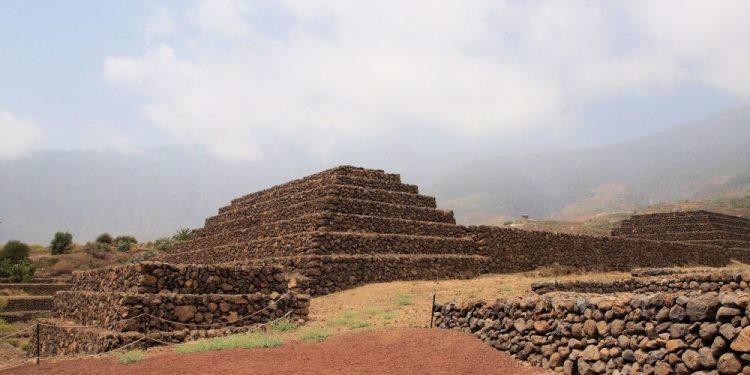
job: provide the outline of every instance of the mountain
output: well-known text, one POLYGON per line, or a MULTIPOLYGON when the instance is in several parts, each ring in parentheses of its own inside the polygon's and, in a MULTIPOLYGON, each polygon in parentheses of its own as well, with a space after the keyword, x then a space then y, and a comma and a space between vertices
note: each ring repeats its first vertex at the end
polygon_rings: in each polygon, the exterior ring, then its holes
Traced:
POLYGON ((454 151, 437 154, 419 152, 403 143, 355 153, 337 148, 330 159, 313 159, 289 145, 274 145, 275 154, 254 162, 227 162, 198 149, 176 146, 149 149, 135 154, 89 151, 42 151, 17 160, 0 160, 0 242, 15 239, 44 244, 50 241, 55 231, 70 230, 77 242, 91 241, 102 232, 133 235, 144 241, 172 234, 178 227, 201 227, 204 219, 236 197, 340 164, 360 165, 402 174, 404 182, 418 184, 424 193, 437 196, 439 206, 455 210, 459 221, 465 223, 501 223, 525 213, 537 218, 548 217, 564 220, 579 218, 603 211, 627 211, 653 203, 690 198, 705 198, 720 195, 748 195, 750 191, 750 108, 740 108, 634 140, 599 148, 510 156, 477 157, 478 152, 454 151))
POLYGON ((454 207, 459 221, 477 223, 498 216, 516 216, 524 214, 540 217, 574 218, 591 214, 594 210, 625 210, 657 202, 724 194, 750 186, 750 108, 741 108, 722 113, 697 121, 673 127, 655 134, 604 147, 512 157, 502 157, 473 161, 449 173, 429 189, 443 202, 471 202, 454 207))

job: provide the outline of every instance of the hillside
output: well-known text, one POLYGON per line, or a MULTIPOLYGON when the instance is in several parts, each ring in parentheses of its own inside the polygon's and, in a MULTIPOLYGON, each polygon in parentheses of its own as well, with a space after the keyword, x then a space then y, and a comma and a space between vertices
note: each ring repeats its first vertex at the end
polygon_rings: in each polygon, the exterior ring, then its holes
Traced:
POLYGON ((466 223, 481 223, 498 216, 517 217, 525 213, 537 218, 579 219, 597 212, 628 210, 657 203, 692 198, 698 199, 740 192, 750 188, 750 108, 743 108, 721 113, 705 119, 685 124, 645 137, 604 147, 515 157, 493 158, 474 161, 452 171, 430 188, 442 206, 455 208, 458 219, 466 223))
POLYGON ((15 239, 46 245, 56 230, 70 230, 79 243, 92 240, 100 233, 131 234, 142 240, 151 240, 171 234, 179 227, 200 227, 204 219, 235 197, 340 164, 350 164, 383 169, 402 174, 404 182, 421 185, 425 194, 437 196, 439 207, 455 210, 458 221, 465 224, 488 223, 501 224, 522 214, 565 221, 585 219, 597 213, 629 211, 653 204, 684 199, 704 199, 719 196, 744 195, 750 188, 750 108, 740 108, 634 140, 605 147, 529 155, 499 156, 479 159, 476 153, 453 151, 442 154, 424 154, 398 142, 390 147, 358 152, 339 150, 329 159, 313 159, 302 155, 295 147, 279 143, 274 154, 255 162, 229 162, 197 149, 179 146, 155 148, 132 154, 90 151, 43 151, 17 160, 0 160, 0 242, 15 239))

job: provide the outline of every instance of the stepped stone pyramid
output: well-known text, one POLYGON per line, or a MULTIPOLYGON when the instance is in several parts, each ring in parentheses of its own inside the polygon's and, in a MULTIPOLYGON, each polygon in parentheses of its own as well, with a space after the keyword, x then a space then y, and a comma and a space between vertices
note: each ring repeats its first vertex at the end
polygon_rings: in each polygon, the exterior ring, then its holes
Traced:
MULTIPOLYGON (((376 170, 347 166, 341 166, 235 199, 230 205, 220 209, 218 215, 206 219, 204 227, 194 231, 191 239, 176 246, 168 257, 170 262, 211 264, 233 262, 264 261, 278 263, 295 259, 296 264, 313 259, 320 263, 347 258, 349 263, 365 259, 370 267, 379 262, 379 267, 418 267, 439 264, 444 268, 434 272, 436 278, 442 272, 442 277, 457 277, 460 272, 468 272, 472 276, 481 271, 488 258, 480 257, 478 244, 469 234, 466 227, 456 225, 452 211, 436 209, 435 198, 419 194, 417 186, 402 183, 399 175, 376 170)), ((362 276, 362 283, 386 279, 373 273, 362 276)), ((415 278, 428 276, 419 271, 415 278)), ((392 272, 408 274, 402 270, 392 272)))
POLYGON ((700 210, 682 212, 635 215, 628 220, 624 220, 618 228, 613 229, 612 236, 637 238, 662 241, 669 241, 718 246, 727 248, 750 249, 750 219, 700 210))

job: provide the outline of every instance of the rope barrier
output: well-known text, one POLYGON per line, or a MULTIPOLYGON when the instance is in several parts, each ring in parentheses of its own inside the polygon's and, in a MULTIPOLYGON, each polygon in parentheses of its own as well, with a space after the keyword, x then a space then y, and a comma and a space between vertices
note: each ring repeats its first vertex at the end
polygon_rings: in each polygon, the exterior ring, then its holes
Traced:
POLYGON ((35 326, 36 325, 32 325, 28 327, 10 334, 3 336, 0 337, 0 340, 15 336, 23 332, 33 329, 35 326))
MULTIPOLYGON (((40 322, 16 332, 4 336, 0 336, 0 340, 15 336, 41 326, 48 327, 75 329, 106 327, 110 327, 133 320, 145 317, 151 318, 168 323, 194 327, 224 328, 246 320, 263 312, 293 294, 300 294, 289 289, 289 291, 277 299, 269 303, 263 308, 232 322, 223 322, 207 324, 193 324, 174 321, 146 313, 143 313, 133 317, 106 324, 90 325, 58 325, 40 322)), ((43 357, 37 356, 18 364, 6 367, 0 368, 0 372, 24 366, 35 361, 55 359, 65 360, 84 359, 102 356, 131 347, 141 342, 145 342, 152 341, 167 346, 173 346, 181 343, 169 343, 149 336, 144 332, 144 336, 127 344, 105 352, 77 357, 62 358, 58 357, 43 357)), ((290 310, 283 315, 273 320, 259 324, 241 333, 250 333, 256 331, 283 319, 288 319, 294 310, 290 310)))
POLYGON ((42 326, 62 328, 95 328, 100 327, 111 326, 122 323, 132 320, 137 319, 144 316, 150 316, 150 314, 143 313, 133 317, 109 323, 94 325, 59 325, 43 323, 37 323, 42 326))

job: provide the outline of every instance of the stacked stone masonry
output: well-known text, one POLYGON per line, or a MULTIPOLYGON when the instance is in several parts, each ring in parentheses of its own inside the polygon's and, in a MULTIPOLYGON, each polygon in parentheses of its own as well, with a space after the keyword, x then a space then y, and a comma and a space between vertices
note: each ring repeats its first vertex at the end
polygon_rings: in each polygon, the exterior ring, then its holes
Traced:
MULTIPOLYGON (((72 290, 55 293, 53 323, 67 323, 87 326, 86 332, 51 326, 42 336, 56 345, 42 345, 47 353, 63 354, 76 351, 97 352, 130 342, 147 334, 167 343, 246 330, 285 315, 303 322, 307 317, 309 295, 322 295, 374 282, 475 277, 483 273, 527 271, 555 263, 584 270, 627 270, 637 267, 661 267, 687 265, 723 266, 733 259, 745 260, 745 249, 719 247, 717 243, 660 242, 649 239, 580 236, 489 227, 468 227, 456 225, 452 211, 438 210, 434 198, 419 194, 417 186, 402 183, 399 175, 349 166, 342 166, 238 198, 206 220, 204 227, 194 231, 190 239, 179 243, 160 259, 168 262, 147 262, 79 273, 74 276, 72 290), (146 319, 128 319, 142 314, 151 315, 146 319)), ((693 224, 681 222, 669 225, 698 225, 722 234, 723 226, 735 225, 728 220, 693 224)), ((726 241, 744 241, 744 234, 733 232, 720 239, 726 241)), ((716 241, 715 236, 693 241, 716 241)))
POLYGON ((699 244, 715 245, 727 248, 739 248, 750 249, 750 219, 704 211, 687 211, 689 212, 666 213, 642 215, 634 215, 629 220, 625 220, 611 232, 613 236, 648 239, 662 241, 674 241, 699 244))
POLYGON ((537 366, 566 374, 750 374, 750 325, 748 305, 750 297, 746 292, 709 292, 697 294, 679 292, 675 293, 598 295, 569 293, 556 293, 520 299, 504 299, 491 302, 437 303, 434 310, 436 325, 440 328, 459 329, 470 333, 494 347, 537 366))

